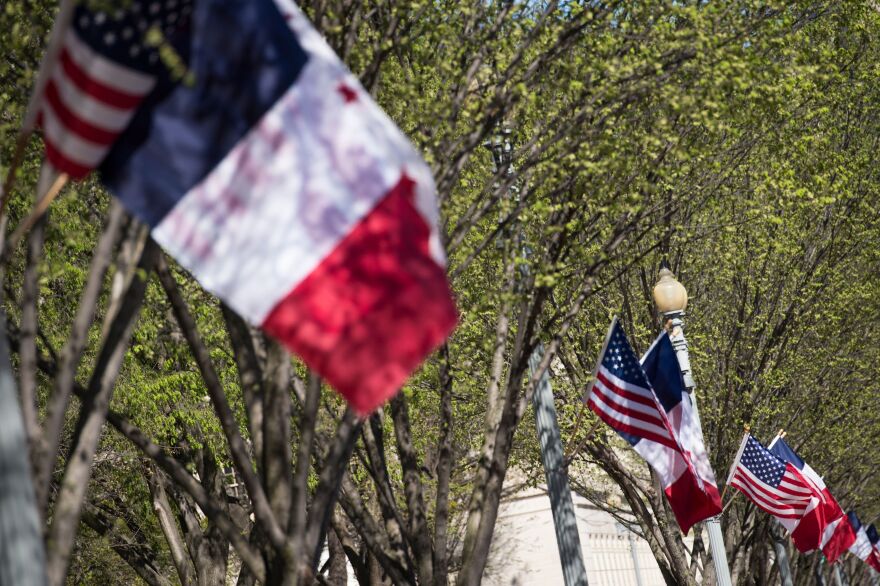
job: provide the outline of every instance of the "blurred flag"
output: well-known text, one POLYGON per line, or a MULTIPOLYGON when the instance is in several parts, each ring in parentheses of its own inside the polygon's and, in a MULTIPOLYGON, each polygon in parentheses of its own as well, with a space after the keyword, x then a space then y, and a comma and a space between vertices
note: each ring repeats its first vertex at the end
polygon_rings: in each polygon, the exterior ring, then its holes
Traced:
POLYGON ((588 406, 604 421, 633 446, 656 472, 681 529, 686 534, 693 524, 720 512, 719 499, 715 487, 704 482, 696 472, 689 453, 683 449, 669 423, 668 419, 616 317, 610 327, 586 401, 588 406))
MULTIPOLYGON (((812 514, 821 513, 824 519, 825 526, 822 530, 819 546, 829 563, 832 563, 855 542, 856 536, 846 519, 846 515, 825 484, 823 478, 803 460, 799 457, 783 438, 778 435, 767 449, 782 461, 789 463, 798 469, 804 477, 823 498, 823 502, 812 514)), ((792 539, 797 543, 799 537, 797 530, 792 533, 792 539)))
POLYGON ((871 544, 871 552, 869 565, 880 573, 880 537, 874 525, 872 524, 866 528, 866 534, 871 544))
POLYGON ((757 506, 778 519, 785 529, 791 533, 798 532, 801 539, 794 541, 797 548, 803 552, 814 550, 820 542, 822 531, 825 525, 820 506, 822 502, 820 495, 798 469, 776 457, 751 435, 747 434, 740 449, 731 471, 728 484, 739 490, 757 506))
POLYGON ((40 115, 49 163, 77 179, 98 168, 102 180, 132 213, 152 227, 152 236, 211 292, 295 351, 364 414, 379 406, 453 329, 457 318, 445 271, 445 259, 437 228, 438 212, 431 172, 405 137, 383 113, 290 0, 132 0, 115 10, 91 10, 79 5, 48 87, 40 115))
POLYGON ((869 565, 876 571, 880 571, 880 559, 874 552, 873 546, 867 534, 866 528, 862 525, 858 517, 854 511, 850 511, 847 516, 850 526, 857 538, 849 548, 850 552, 869 565))
POLYGON ((691 506, 690 511, 693 517, 701 520, 719 514, 722 508, 720 495, 717 488, 717 482, 705 448, 701 427, 694 402, 684 383, 679 362, 675 350, 668 333, 663 331, 641 359, 641 365, 654 392, 681 447, 692 464, 703 485, 703 489, 691 506))

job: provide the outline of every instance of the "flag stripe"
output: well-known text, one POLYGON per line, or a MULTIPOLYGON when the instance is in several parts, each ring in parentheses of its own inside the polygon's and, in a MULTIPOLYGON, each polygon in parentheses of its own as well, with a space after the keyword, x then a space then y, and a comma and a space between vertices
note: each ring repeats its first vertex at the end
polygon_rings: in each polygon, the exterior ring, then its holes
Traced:
MULTIPOLYGON (((91 167, 85 166, 70 160, 60 151, 55 148, 47 136, 44 135, 44 146, 47 160, 58 170, 68 173, 73 179, 83 178, 91 172, 91 167)), ((40 124, 43 125, 44 116, 41 112, 40 119, 40 124)))
POLYGON ((678 452, 678 446, 665 435, 661 435, 656 431, 657 427, 644 424, 638 424, 638 422, 621 415, 609 408, 602 401, 597 402, 591 398, 588 403, 592 410, 606 423, 614 429, 644 439, 650 440, 672 449, 678 452))
POLYGON ((645 392, 634 392, 626 387, 632 388, 632 385, 628 385, 615 377, 601 367, 597 373, 596 384, 600 384, 605 388, 613 392, 630 403, 643 406, 660 417, 656 400, 652 397, 646 396, 645 392))
POLYGON ((601 395, 604 401, 613 408, 621 412, 654 424, 663 427, 663 421, 655 405, 651 406, 647 406, 642 403, 629 400, 620 394, 619 390, 613 387, 609 387, 602 383, 602 379, 598 377, 596 383, 593 388, 594 392, 601 395))
POLYGON ((155 83, 155 77, 136 71, 105 58, 83 42, 72 29, 66 34, 64 49, 61 56, 65 72, 85 91, 106 102, 121 108, 134 108, 139 104, 141 97, 150 91, 155 83))
POLYGON ((738 473, 736 473, 730 484, 745 493, 757 505, 766 511, 777 516, 792 518, 799 518, 802 514, 806 507, 796 507, 788 504, 780 503, 763 495, 749 479, 738 473))
POLYGON ((61 68, 55 68, 51 80, 65 106, 76 114, 81 119, 103 130, 120 132, 126 127, 131 119, 133 112, 130 108, 126 109, 118 108, 97 99, 80 89, 68 76, 64 74, 61 68))
POLYGON ((818 494, 800 484, 799 479, 789 477, 787 473, 783 478, 778 487, 779 492, 790 494, 796 496, 803 496, 809 498, 818 496, 818 494))
MULTIPOLYGON (((590 402, 589 405, 599 418, 611 427, 617 431, 625 433, 635 437, 641 440, 648 440, 673 450, 677 451, 677 447, 670 446, 668 440, 650 432, 647 432, 641 429, 634 428, 628 425, 624 424, 617 420, 611 415, 598 408, 594 403, 590 402)), ((636 445, 641 445, 641 441, 640 443, 636 445)))
POLYGON ((623 380, 612 373, 602 364, 597 372, 597 378, 603 381, 606 385, 619 389, 621 394, 630 397, 634 400, 653 407, 659 410, 657 406, 657 401, 653 393, 650 389, 643 388, 623 380))
MULTIPOLYGON (((76 166, 83 168, 92 169, 99 164, 108 151, 108 146, 95 144, 84 139, 78 135, 68 132, 64 124, 60 121, 51 107, 43 107, 41 120, 44 133, 44 140, 52 145, 65 160, 76 166)), ((64 167, 61 171, 68 171, 64 167)))
POLYGON ((620 408, 607 400, 598 390, 594 388, 594 402, 598 408, 607 413, 612 417, 624 424, 653 434, 658 437, 664 438, 668 442, 674 444, 671 440, 669 435, 666 429, 651 421, 638 416, 634 416, 627 412, 628 410, 620 408))
POLYGON ((767 486, 739 470, 738 474, 741 481, 747 483, 752 489, 752 491, 766 501, 775 503, 785 507, 806 509, 807 505, 801 501, 796 501, 789 499, 780 499, 770 491, 767 490, 767 486))
POLYGON ((45 98, 48 105, 68 132, 73 133, 94 144, 108 146, 118 137, 118 132, 104 130, 80 118, 70 110, 61 98, 54 81, 50 80, 46 87, 45 98))
POLYGON ((752 473, 748 468, 743 466, 737 471, 745 476, 757 487, 775 499, 781 502, 809 502, 812 497, 808 492, 807 495, 793 494, 789 492, 783 491, 764 482, 752 473))
POLYGON ((747 484, 750 489, 752 494, 756 495, 766 502, 788 509, 795 509, 806 510, 808 503, 777 498, 774 494, 766 490, 766 485, 758 481, 756 481, 754 477, 749 475, 745 469, 741 469, 736 472, 741 482, 747 484))

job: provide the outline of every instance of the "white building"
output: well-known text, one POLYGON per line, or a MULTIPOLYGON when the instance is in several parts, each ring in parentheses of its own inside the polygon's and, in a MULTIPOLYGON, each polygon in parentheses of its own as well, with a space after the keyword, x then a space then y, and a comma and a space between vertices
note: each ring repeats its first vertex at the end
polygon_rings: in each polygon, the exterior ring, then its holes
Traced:
MULTIPOLYGON (((526 586, 563 585, 563 580, 549 499, 544 486, 522 491, 502 501, 483 582, 487 586, 526 586)), ((589 586, 665 586, 665 581, 646 541, 627 530, 610 515, 576 494, 572 494, 589 586)), ((685 539, 690 547, 692 538, 685 539)))

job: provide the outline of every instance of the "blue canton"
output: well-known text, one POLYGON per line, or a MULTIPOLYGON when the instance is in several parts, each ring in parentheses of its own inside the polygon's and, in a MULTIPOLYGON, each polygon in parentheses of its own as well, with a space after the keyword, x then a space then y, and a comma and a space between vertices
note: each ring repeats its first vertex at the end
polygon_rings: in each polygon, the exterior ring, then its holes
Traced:
POLYGON ((158 47, 163 42, 173 42, 188 36, 194 0, 132 0, 123 7, 117 9, 103 10, 98 9, 90 10, 81 4, 75 10, 73 27, 79 37, 94 50, 116 63, 145 73, 158 74, 162 68, 158 47))
POLYGON ((753 437, 750 436, 747 442, 740 461, 740 464, 746 468, 756 477, 766 484, 775 487, 779 485, 786 470, 786 465, 770 452, 753 437))
POLYGON ((636 355, 629 343, 621 325, 618 321, 614 326, 601 364, 612 374, 630 384, 646 389, 651 388, 636 355))

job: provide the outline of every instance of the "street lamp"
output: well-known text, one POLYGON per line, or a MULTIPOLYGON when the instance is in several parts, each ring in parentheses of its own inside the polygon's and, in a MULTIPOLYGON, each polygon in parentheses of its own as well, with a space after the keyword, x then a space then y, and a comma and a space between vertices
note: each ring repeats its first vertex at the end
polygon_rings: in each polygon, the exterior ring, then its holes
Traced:
POLYGON ((653 290, 653 297, 658 310, 666 316, 677 314, 683 314, 687 306, 688 298, 687 291, 664 262, 659 273, 659 279, 653 290))
POLYGON ((687 305, 688 297, 686 289, 676 278, 664 259, 659 274, 659 279, 653 290, 653 295, 656 307, 663 317, 664 327, 669 331, 670 337, 678 358, 686 390, 691 394, 695 386, 691 372, 687 344, 683 331, 683 319, 687 305))
MULTIPOLYGON (((694 393, 695 384, 692 376, 687 344, 684 334, 684 324, 683 319, 688 300, 686 288, 676 279, 665 260, 661 264, 658 282, 654 285, 653 294, 656 307, 663 318, 663 325, 667 330, 676 353, 686 390, 691 396, 693 410, 699 426, 699 414, 694 393)), ((720 523, 720 517, 716 516, 706 520, 706 525, 718 586, 730 586, 732 585, 720 523)))

